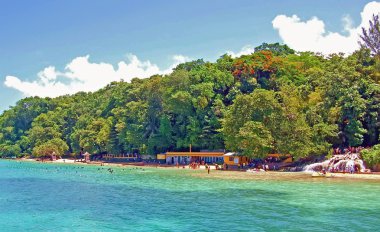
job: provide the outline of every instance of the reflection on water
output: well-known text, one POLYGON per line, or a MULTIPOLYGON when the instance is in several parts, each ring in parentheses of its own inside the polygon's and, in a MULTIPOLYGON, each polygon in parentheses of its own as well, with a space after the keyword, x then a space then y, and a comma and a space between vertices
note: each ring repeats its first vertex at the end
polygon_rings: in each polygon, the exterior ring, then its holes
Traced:
POLYGON ((378 198, 380 191, 379 181, 369 180, 352 180, 337 178, 320 178, 314 179, 304 173, 258 174, 211 172, 210 175, 203 171, 151 168, 114 168, 112 175, 106 167, 28 163, 19 163, 12 161, 0 161, 0 228, 5 231, 35 230, 82 231, 222 231, 277 231, 281 230, 302 231, 306 230, 319 231, 333 230, 338 231, 364 231, 380 229, 378 224, 380 204, 378 198))

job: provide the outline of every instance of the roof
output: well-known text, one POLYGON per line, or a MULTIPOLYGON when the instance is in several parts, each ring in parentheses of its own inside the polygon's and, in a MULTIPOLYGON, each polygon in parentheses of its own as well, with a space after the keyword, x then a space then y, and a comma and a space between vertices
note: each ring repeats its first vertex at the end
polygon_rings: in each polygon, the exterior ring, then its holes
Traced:
POLYGON ((223 155, 225 156, 233 156, 237 153, 233 152, 229 152, 225 154, 223 155))
POLYGON ((166 152, 166 155, 169 156, 184 156, 207 157, 222 157, 224 154, 224 152, 166 152))

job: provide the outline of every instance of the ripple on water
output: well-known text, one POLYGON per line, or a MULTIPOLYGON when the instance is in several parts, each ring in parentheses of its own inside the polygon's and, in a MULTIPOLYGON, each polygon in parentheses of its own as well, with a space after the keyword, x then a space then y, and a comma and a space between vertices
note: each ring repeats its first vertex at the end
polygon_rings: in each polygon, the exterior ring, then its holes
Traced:
POLYGON ((6 231, 47 231, 118 231, 122 230, 145 231, 235 231, 303 231, 307 230, 316 231, 358 231, 379 230, 379 214, 380 204, 378 200, 380 186, 378 182, 368 181, 329 180, 316 180, 300 175, 281 177, 258 176, 251 179, 224 179, 215 172, 213 178, 204 178, 206 173, 188 170, 165 169, 114 168, 113 175, 108 172, 107 167, 46 164, 8 161, 0 161, 0 228, 6 231))

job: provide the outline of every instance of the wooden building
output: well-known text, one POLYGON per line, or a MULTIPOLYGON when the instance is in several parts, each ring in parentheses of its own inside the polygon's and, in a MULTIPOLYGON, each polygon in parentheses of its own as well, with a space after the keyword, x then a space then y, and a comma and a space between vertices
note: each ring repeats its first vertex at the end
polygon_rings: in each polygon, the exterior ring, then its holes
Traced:
POLYGON ((140 161, 141 158, 136 154, 117 154, 119 155, 111 154, 105 154, 101 156, 103 157, 102 158, 107 161, 112 162, 127 162, 136 161, 140 161))
POLYGON ((206 163, 210 164, 217 163, 221 164, 223 163, 232 166, 248 165, 249 158, 245 156, 241 156, 231 152, 230 153, 218 152, 192 152, 167 152, 164 154, 158 154, 157 157, 158 160, 165 160, 165 163, 174 165, 178 163, 179 164, 188 164, 193 162, 202 163, 206 163))
MULTIPOLYGON (((166 152, 165 155, 166 164, 188 164, 193 162, 206 163, 221 163, 223 162, 223 158, 224 152, 194 152, 188 151, 190 152, 166 152)), ((164 159, 163 154, 159 154, 158 156, 157 154, 157 159, 162 159, 163 157, 164 159)))
POLYGON ((224 164, 230 165, 231 166, 235 166, 248 165, 249 161, 249 158, 247 156, 243 156, 239 155, 238 154, 233 152, 229 152, 229 153, 224 154, 224 164))

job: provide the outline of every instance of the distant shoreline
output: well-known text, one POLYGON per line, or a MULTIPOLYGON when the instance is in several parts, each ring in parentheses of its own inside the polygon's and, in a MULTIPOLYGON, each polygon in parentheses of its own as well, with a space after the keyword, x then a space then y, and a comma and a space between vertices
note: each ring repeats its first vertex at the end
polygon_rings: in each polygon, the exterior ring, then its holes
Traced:
POLYGON ((178 170, 180 172, 184 170, 193 172, 186 172, 186 174, 190 174, 191 176, 203 178, 224 179, 249 180, 290 180, 310 178, 310 180, 338 179, 361 180, 373 180, 380 181, 380 173, 372 173, 354 174, 332 173, 333 178, 312 178, 311 173, 307 172, 281 172, 277 171, 257 172, 248 172, 233 170, 224 171, 212 169, 209 175, 204 168, 198 169, 193 170, 188 168, 188 165, 184 168, 180 166, 179 168, 175 166, 159 165, 144 164, 143 166, 139 165, 135 165, 132 163, 112 163, 102 162, 104 163, 96 162, 85 163, 83 162, 74 162, 74 160, 68 159, 60 159, 56 161, 46 161, 42 162, 34 159, 28 159, 22 158, 20 159, 2 159, 5 160, 9 160, 17 162, 30 162, 52 164, 86 165, 97 166, 120 167, 130 166, 135 167, 154 168, 158 168, 178 170))

